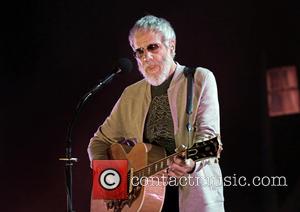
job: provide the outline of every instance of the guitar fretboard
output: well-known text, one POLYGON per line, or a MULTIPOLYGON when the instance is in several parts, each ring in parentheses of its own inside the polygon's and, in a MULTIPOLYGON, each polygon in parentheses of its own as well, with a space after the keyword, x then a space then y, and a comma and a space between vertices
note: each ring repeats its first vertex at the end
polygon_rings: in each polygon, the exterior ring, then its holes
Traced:
POLYGON ((180 155, 185 152, 184 156, 185 155, 186 159, 189 158, 193 159, 194 161, 198 161, 202 159, 211 157, 215 157, 217 156, 218 146, 219 146, 218 142, 217 137, 202 142, 196 143, 189 149, 186 149, 159 160, 153 163, 148 165, 142 169, 136 170, 132 173, 134 177, 138 177, 136 178, 141 179, 143 177, 149 177, 167 168, 170 162, 168 161, 172 161, 175 156, 180 155))
POLYGON ((142 177, 149 177, 157 173, 158 172, 167 168, 169 164, 168 161, 170 161, 177 155, 182 154, 180 153, 176 153, 157 161, 139 170, 137 170, 133 172, 133 176, 138 177, 140 179, 142 177))

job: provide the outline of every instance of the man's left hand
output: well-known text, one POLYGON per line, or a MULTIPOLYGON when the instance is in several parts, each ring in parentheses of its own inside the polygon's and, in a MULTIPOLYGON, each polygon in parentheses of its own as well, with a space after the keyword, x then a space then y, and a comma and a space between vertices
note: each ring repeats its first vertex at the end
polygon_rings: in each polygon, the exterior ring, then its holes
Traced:
POLYGON ((196 162, 191 159, 185 159, 179 156, 175 156, 173 160, 169 166, 168 171, 168 176, 173 177, 179 178, 186 175, 190 173, 194 170, 196 163, 196 162))

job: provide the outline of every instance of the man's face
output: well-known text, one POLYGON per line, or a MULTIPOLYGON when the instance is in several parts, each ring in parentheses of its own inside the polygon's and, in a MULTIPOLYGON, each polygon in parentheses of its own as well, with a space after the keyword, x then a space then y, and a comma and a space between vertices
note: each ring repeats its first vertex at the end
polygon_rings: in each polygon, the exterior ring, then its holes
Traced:
POLYGON ((161 84, 165 81, 175 68, 175 63, 172 56, 172 52, 175 46, 175 42, 169 41, 167 47, 163 42, 161 34, 150 31, 137 31, 134 36, 133 41, 133 46, 135 53, 136 58, 138 65, 140 71, 148 82, 152 85, 156 86, 161 84))

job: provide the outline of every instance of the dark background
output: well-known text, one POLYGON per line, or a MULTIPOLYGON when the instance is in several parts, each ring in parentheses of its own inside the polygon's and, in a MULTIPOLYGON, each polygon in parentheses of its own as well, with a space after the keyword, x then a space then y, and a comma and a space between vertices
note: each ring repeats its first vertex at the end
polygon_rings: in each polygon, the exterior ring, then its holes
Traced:
MULTIPOLYGON (((299 211, 300 176, 298 170, 300 115, 296 114, 273 118, 267 117, 267 104, 265 84, 265 73, 268 68, 287 65, 296 65, 299 71, 300 29, 299 31, 300 9, 293 1, 226 1, 222 2, 210 1, 150 2, 108 1, 105 6, 103 1, 27 1, 19 3, 11 2, 2 6, 2 29, 4 37, 2 41, 1 74, 1 135, 0 151, 1 175, 0 211, 66 211, 66 193, 64 179, 64 163, 57 159, 64 156, 67 126, 72 117, 77 103, 82 95, 110 73, 116 60, 121 57, 128 57, 134 62, 127 39, 128 32, 135 20, 148 13, 164 17, 172 23, 177 34, 177 61, 182 64, 192 66, 202 66, 211 69, 216 77, 218 85, 221 117, 221 128, 224 147, 221 163, 224 176, 244 176, 250 179, 255 176, 286 176, 288 187, 252 187, 228 186, 224 188, 226 210, 230 212, 249 211, 299 211)), ((122 75, 90 99, 81 114, 75 126, 73 136, 73 156, 79 158, 73 169, 74 209, 79 212, 89 210, 91 183, 91 171, 86 150, 90 138, 109 113, 124 87, 142 78, 136 69, 129 74, 122 75)))

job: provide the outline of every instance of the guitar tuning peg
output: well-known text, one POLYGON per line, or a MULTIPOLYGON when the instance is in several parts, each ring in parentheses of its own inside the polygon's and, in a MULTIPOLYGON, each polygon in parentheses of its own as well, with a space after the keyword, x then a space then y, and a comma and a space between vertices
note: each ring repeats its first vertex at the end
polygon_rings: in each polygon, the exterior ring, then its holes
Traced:
POLYGON ((177 153, 185 151, 187 148, 185 145, 181 144, 178 148, 175 149, 176 154, 177 153))

